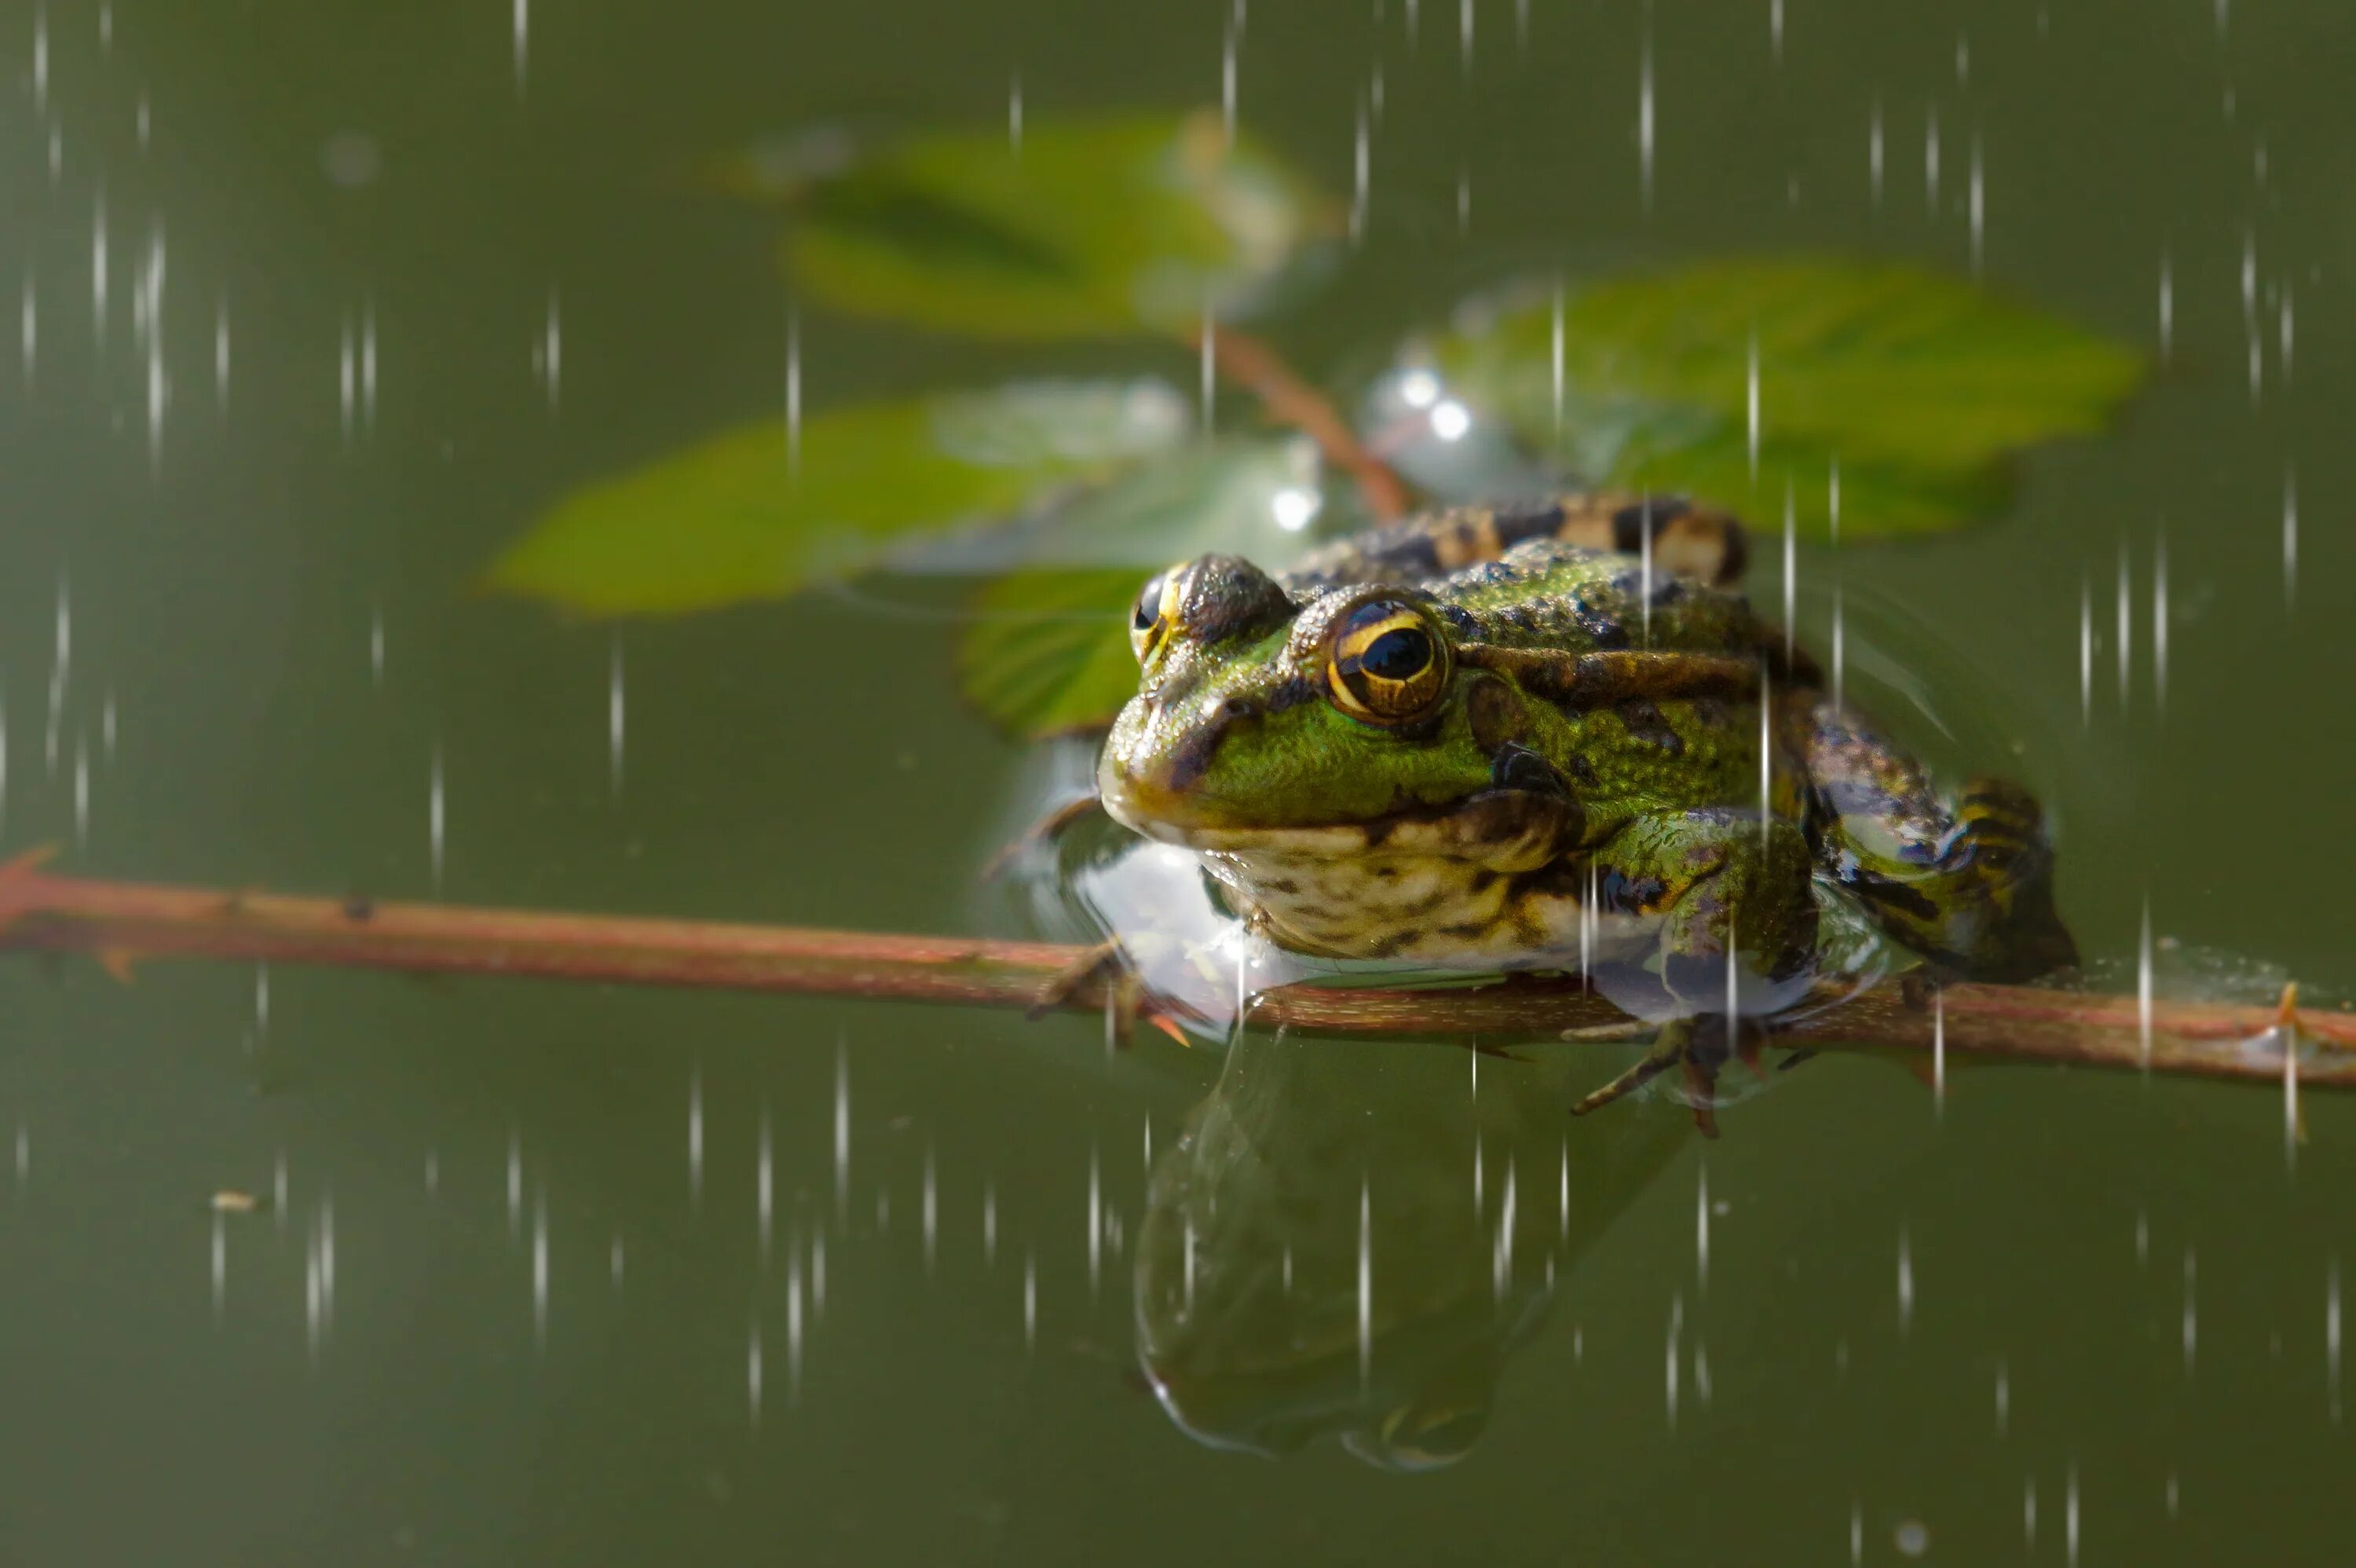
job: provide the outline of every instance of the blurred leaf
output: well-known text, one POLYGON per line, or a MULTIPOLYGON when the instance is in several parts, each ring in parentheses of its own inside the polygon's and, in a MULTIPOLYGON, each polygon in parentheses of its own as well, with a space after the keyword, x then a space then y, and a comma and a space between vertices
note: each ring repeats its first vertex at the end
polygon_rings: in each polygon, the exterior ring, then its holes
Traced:
POLYGON ((790 464, 785 426, 775 420, 726 433, 624 475, 590 485, 561 501, 489 569, 487 587, 554 601, 589 614, 676 613, 792 592, 814 578, 852 574, 873 568, 916 535, 1002 517, 1037 504, 1057 485, 1108 475, 1184 439, 1190 428, 1185 400, 1162 382, 1022 382, 993 390, 841 408, 807 421, 800 433, 798 466, 790 464))
POLYGON ((1137 667, 1129 643, 1128 613, 1143 581, 1160 567, 1215 549, 1238 553, 1280 567, 1300 551, 1303 539, 1276 522, 1278 496, 1314 505, 1315 460, 1297 441, 1280 439, 1220 443, 1145 464, 1107 484, 1076 493, 1051 514, 1052 547, 1039 555, 1059 564, 1020 571, 989 583, 975 596, 975 618, 958 647, 959 679, 967 694, 990 718, 1012 733, 1033 736, 1084 728, 1108 720, 1137 687, 1137 667))
POLYGON ((1553 304, 1544 298, 1473 314, 1428 349, 1456 394, 1504 418, 1529 443, 1558 452, 1590 479, 1685 489, 1759 516, 1778 512, 1789 480, 1803 527, 1826 530, 1831 465, 1841 464, 1843 530, 1873 533, 1952 527, 2002 498, 2004 456, 2038 441, 2097 431, 2144 375, 2142 360, 2128 349, 1964 283, 1912 267, 1806 259, 1717 261, 1664 274, 1607 280, 1571 293, 1563 304, 1561 421, 1558 439, 1553 304), (1756 337, 1762 443, 1755 487, 1748 451, 1749 365, 1756 337))
MULTIPOLYGON (((1230 144, 1216 114, 1044 122, 1026 129, 1018 150, 1001 129, 911 138, 834 170, 788 183, 796 219, 787 250, 794 275, 812 295, 842 308, 966 335, 1031 339, 1115 336, 1187 326, 1210 308, 1225 318, 1248 314, 1307 243, 1333 230, 1333 208, 1289 166, 1246 139, 1230 144)), ((730 183, 741 188, 761 183, 757 170, 730 183)))
POLYGON ((1090 727, 1108 720, 1138 688, 1138 667, 1128 640, 1127 615, 1145 574, 1124 568, 1025 571, 994 581, 975 598, 977 616, 958 650, 960 681, 967 695, 991 719, 1011 733, 1033 737, 1090 727))

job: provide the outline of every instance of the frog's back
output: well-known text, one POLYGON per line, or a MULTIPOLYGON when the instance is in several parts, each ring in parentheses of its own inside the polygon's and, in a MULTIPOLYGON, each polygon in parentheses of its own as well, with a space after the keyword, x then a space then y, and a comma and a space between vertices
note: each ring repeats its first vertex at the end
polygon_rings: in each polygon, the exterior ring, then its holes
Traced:
POLYGON ((1734 517, 1672 496, 1599 493, 1437 511, 1333 542, 1310 554, 1280 580, 1295 598, 1364 583, 1393 583, 1422 589, 1466 637, 1510 647, 1548 647, 1578 652, 1632 648, 1740 653, 1761 645, 1762 629, 1737 588, 1747 557, 1747 538, 1734 517))

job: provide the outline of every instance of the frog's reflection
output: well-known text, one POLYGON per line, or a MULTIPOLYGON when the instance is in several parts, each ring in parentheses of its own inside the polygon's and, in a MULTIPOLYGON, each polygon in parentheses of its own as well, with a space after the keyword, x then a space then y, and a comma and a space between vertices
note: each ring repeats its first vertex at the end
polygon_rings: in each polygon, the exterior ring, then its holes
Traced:
POLYGON ((1211 1445, 1280 1455, 1331 1432, 1366 1462, 1406 1470, 1448 1465, 1467 1453, 1483 1430, 1503 1365, 1543 1324, 1560 1275, 1691 1138, 1683 1115, 1653 1102, 1569 1126, 1558 1071, 1436 1045, 1320 1041, 1248 1033, 1234 1043, 1218 1083, 1154 1166, 1136 1257, 1137 1340, 1141 1361, 1166 1411, 1186 1433, 1211 1445))

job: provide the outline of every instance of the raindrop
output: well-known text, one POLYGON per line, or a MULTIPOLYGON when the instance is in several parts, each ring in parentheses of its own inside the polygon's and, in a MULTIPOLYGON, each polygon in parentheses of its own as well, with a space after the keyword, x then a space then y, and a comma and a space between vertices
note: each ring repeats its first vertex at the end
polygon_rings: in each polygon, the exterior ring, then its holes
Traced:
POLYGON ((270 999, 269 970, 266 961, 256 965, 254 997, 254 1016, 257 1040, 266 1043, 270 1019, 270 999))
POLYGON ((512 0, 512 51, 517 90, 519 96, 525 88, 529 57, 529 0, 512 0))
POLYGON ((78 848, 87 847, 90 809, 90 767, 86 739, 78 732, 75 745, 73 776, 73 792, 75 838, 78 848))
POLYGON ((2122 539, 2119 553, 2116 611, 2116 656, 2120 706, 2124 711, 2129 700, 2131 673, 2131 587, 2128 546, 2122 539))
POLYGON ((2189 1377, 2194 1371, 2197 1353, 2197 1261, 2194 1250, 2189 1245, 2185 1253, 2183 1269, 2183 1285, 2184 1295, 2181 1323, 2181 1344, 2185 1372, 2189 1377))
POLYGON ((1922 1557, 1927 1551, 1930 1543, 1929 1531, 1919 1520, 1907 1520, 1896 1528, 1892 1542, 1900 1554, 1910 1559, 1922 1557))
MULTIPOLYGON (((273 1211, 275 1227, 283 1232, 289 1209, 289 1176, 286 1157, 283 1149, 276 1153, 273 1165, 273 1211)), ((21 1175, 24 1157, 23 1136, 20 1127, 19 1143, 19 1167, 21 1175)))
POLYGON ((1845 619, 1842 586, 1837 584, 1835 588, 1834 611, 1830 642, 1831 694, 1834 709, 1837 711, 1844 709, 1845 658, 1845 619))
POLYGON ((69 688, 71 649, 71 611, 69 577, 61 570, 59 580, 53 657, 45 735, 45 771, 53 778, 57 770, 62 714, 69 688))
POLYGON ((369 652, 372 685, 381 688, 385 665, 385 630, 380 608, 372 608, 370 620, 369 652))
POLYGON ((2153 566, 2152 651, 2155 712, 2164 712, 2167 692, 2169 610, 2166 534, 2163 530, 2155 539, 2153 566))
POLYGON ((1370 139, 1367 111, 1363 100, 1358 106, 1354 147, 1354 189, 1349 221, 1349 234, 1354 244, 1362 240, 1370 197, 1370 139))
POLYGON ((756 1316, 749 1326, 746 1361, 746 1386, 749 1421, 754 1433, 757 1435, 760 1427, 763 1390, 763 1347, 759 1322, 756 1316))
MULTIPOLYGON (((1370 1232, 1370 1188, 1367 1178, 1362 1175, 1357 1263, 1356 1321, 1360 1392, 1364 1393, 1370 1385, 1372 1341, 1372 1282, 1370 1232)), ((1191 1287, 1191 1224, 1188 1276, 1191 1287)))
POLYGON ((549 1310, 549 1243, 546 1190, 544 1181, 535 1194, 534 1223, 531 1261, 535 1346, 545 1349, 549 1310))
POLYGON ((1933 106, 1926 111, 1924 154, 1924 175, 1927 208, 1935 215, 1939 206, 1941 174, 1941 151, 1939 122, 1936 108, 1933 106))
POLYGON ((223 1214, 217 1209, 211 1216, 210 1263, 211 1306, 214 1325, 218 1328, 222 1320, 225 1304, 226 1278, 226 1232, 223 1214))
POLYGON ((2149 898, 2147 891, 2142 906, 2137 969, 2138 1062, 2147 1075, 2151 1062, 2154 1003, 2153 943, 2151 926, 2149 898))
MULTIPOLYGON (((49 67, 49 50, 45 5, 37 5, 35 9, 31 71, 34 110, 37 119, 46 115, 49 67)), ((106 27, 111 33, 111 20, 106 27)))
POLYGON ((1783 56, 1784 31, 1784 0, 1770 0, 1771 57, 1775 64, 1781 65, 1783 56))
POLYGON ((96 342, 102 347, 106 338, 109 283, 107 218, 103 187, 100 187, 94 194, 91 246, 91 281, 93 327, 96 342))
POLYGON ((1885 167, 1885 133, 1882 103, 1878 92, 1872 103, 1869 132, 1869 169, 1870 199, 1875 209, 1879 209, 1882 198, 1885 167))
POLYGON ((1697 1165, 1697 1179, 1696 1211, 1696 1273, 1697 1295, 1707 1292, 1708 1274, 1710 1227, 1710 1211, 1706 1165, 1697 1165))
POLYGON ((1460 58, 1463 69, 1469 75, 1473 62, 1475 17, 1474 0, 1460 0, 1460 58))
POLYGON ((2158 294, 2158 326, 2159 357, 2163 368, 2169 364, 2172 352, 2174 306, 2173 298, 2172 258, 2168 251, 2163 250, 2160 264, 2158 294))
POLYGON ((839 1220, 846 1211, 850 1179, 851 1136, 851 1093, 847 1061, 847 1040, 839 1034, 836 1058, 835 1088, 833 1106, 833 1171, 835 1205, 839 1220))
POLYGON ((110 686, 102 699, 101 720, 102 760, 111 769, 115 762, 118 739, 118 715, 115 697, 110 686))
POLYGON ((1783 613, 1786 664, 1790 663, 1794 652, 1796 582, 1796 520, 1794 482, 1787 474, 1783 511, 1783 613))
POLYGON ((1224 37, 1221 67, 1221 107, 1223 130, 1227 142, 1232 145, 1236 133, 1238 85, 1237 39, 1231 27, 1224 37))
POLYGON ((560 407, 562 372, 562 335, 561 300, 557 291, 552 287, 546 299, 539 356, 548 406, 552 413, 560 407))
POLYGON ((2037 1490, 2034 1477, 2028 1477, 2024 1482, 2022 1515, 2025 1542, 2033 1549, 2036 1541, 2038 1518, 2037 1490))
POLYGON ((2325 1338, 2327 1390, 2331 1421, 2336 1425, 2340 1422, 2341 1347, 2342 1318, 2340 1266, 2335 1255, 2329 1263, 2325 1311, 2325 1338))
POLYGON ((1943 1120, 1946 1089, 1946 1054, 1944 1019, 1944 990, 1933 990, 1933 1067, 1934 1099, 1934 1119, 1943 1120))
POLYGON ((1667 1427, 1674 1434, 1677 1422, 1680 1389, 1680 1344, 1683 1324, 1682 1293, 1673 1292, 1665 1340, 1665 1407, 1667 1427))
POLYGON ((2282 517, 2282 549, 2285 604, 2286 612, 2295 608, 2298 558, 2298 519, 2296 468, 2286 464, 2285 471, 2282 517))
POLYGON ((798 1403, 802 1346, 804 1312, 801 1254, 797 1239, 789 1236, 787 1302, 788 1392, 789 1404, 798 1403))
POLYGON ((429 1199, 438 1198, 440 1175, 438 1151, 429 1147, 423 1162, 423 1184, 429 1199))
POLYGON ((624 1283, 626 1273, 626 1256, 625 1241, 618 1230, 613 1234, 609 1245, 609 1276, 612 1286, 617 1290, 624 1283))
POLYGON ((2292 375, 2294 349, 2294 312, 2292 285, 2285 283, 2278 308, 2278 336, 2280 368, 2283 379, 2286 383, 2292 375))
POLYGON ((2081 1531, 2079 1489, 2077 1467, 2073 1459, 2068 1470, 2065 1497, 2065 1529, 2066 1560, 2073 1568, 2078 1560, 2081 1531))
POLYGON ((624 657, 619 634, 616 632, 611 642, 609 667, 608 724, 610 787, 616 799, 621 795, 625 773, 626 720, 626 691, 624 657))
POLYGON ((1998 1359, 1994 1385, 1994 1402, 1997 1435, 2001 1438, 2008 1435, 2008 1429, 2010 1401, 2008 1363, 2004 1360, 1998 1359))
POLYGON ((1982 143, 1978 133, 1975 132, 1971 146, 1967 205, 1968 210, 1970 268, 1976 281, 1981 275, 1983 264, 1985 216, 1985 187, 1982 143))
POLYGON ((1565 413, 1565 383, 1566 359, 1564 285, 1558 277, 1555 286, 1552 304, 1551 339, 1551 388, 1555 441, 1558 446, 1563 434, 1565 413))
POLYGON ((432 753, 429 792, 429 838, 433 886, 438 893, 441 887, 444 859, 446 817, 443 757, 438 741, 432 753))
MULTIPOLYGON (((1755 325, 1748 339, 1746 390, 1747 443, 1750 475, 1754 485, 1758 476, 1761 434, 1761 403, 1759 348, 1755 325)), ((1558 420, 1559 420, 1559 401, 1558 398, 1558 420)))
POLYGON ((1030 1250, 1026 1248, 1024 1260, 1023 1303, 1024 1339, 1026 1354, 1034 1350, 1037 1318, 1037 1281, 1035 1258, 1030 1250))
POLYGON ((1909 1233, 1906 1228, 1901 1226, 1899 1241, 1897 1265, 1897 1294, 1900 1331, 1902 1338, 1910 1329, 1914 1296, 1914 1282, 1909 1233))
POLYGON ((1653 51, 1648 10, 1645 33, 1643 40, 1640 70, 1640 96, 1638 130, 1642 201, 1644 211, 1648 213, 1652 210, 1654 188, 1655 116, 1653 51))
POLYGON ((1100 1285, 1103 1211, 1100 1161, 1098 1150, 1092 1142, 1089 1157, 1087 1226, 1087 1243, 1088 1264, 1088 1281, 1091 1305, 1097 1300, 1100 1285))
POLYGON ((1008 130, 1010 152, 1019 160, 1022 151, 1023 125, 1023 99, 1020 73, 1010 74, 1008 99, 1008 130))
POLYGON ((994 1266, 998 1232, 998 1213, 993 1181, 986 1179, 983 1189, 981 1221, 984 1258, 986 1266, 994 1266))
MULTIPOLYGON (((16 1187, 20 1196, 28 1183, 31 1157, 31 1146, 27 1124, 21 1117, 17 1123, 14 1146, 14 1166, 16 1187)), ((283 1162, 281 1163, 281 1208, 283 1211, 283 1162)))
POLYGON ((2090 727, 2094 654, 2094 638, 2090 577, 2082 572, 2082 587, 2079 644, 2082 709, 2082 727, 2090 727))
POLYGON ((509 1228, 511 1240, 519 1235, 521 1214, 522 1181, 522 1168, 519 1130, 511 1125, 506 1170, 506 1190, 509 1228))
POLYGON ((757 1235, 761 1259, 766 1265, 771 1250, 774 1202, 774 1170, 770 1111, 766 1102, 761 1108, 758 1125, 756 1164, 756 1199, 757 1235))
POLYGON ((37 362, 37 302, 36 278, 28 268, 22 287, 20 315, 20 352, 24 380, 28 388, 33 384, 37 362))
POLYGON ((1852 1564, 1862 1563, 1863 1529, 1861 1500, 1853 1499, 1849 1522, 1849 1546, 1850 1561, 1852 1564))
POLYGON ((353 433, 357 376, 356 351, 352 322, 348 313, 342 323, 338 360, 339 415, 342 436, 348 444, 353 433))
POLYGON ((788 478, 798 479, 799 475, 802 432, 802 368, 798 308, 789 306, 787 315, 785 388, 785 416, 788 478))
POLYGON ((363 426, 372 435, 376 420, 378 377, 378 339, 372 297, 363 302, 359 357, 360 403, 363 426))
POLYGON ((701 1092, 700 1061, 691 1061, 687 1128, 687 1147, 691 1204, 699 1204, 703 1177, 704 1131, 703 1097, 701 1092))
POLYGON ((935 1148, 928 1140, 925 1157, 921 1206, 924 1264, 927 1278, 932 1278, 937 1256, 937 1191, 935 1148))

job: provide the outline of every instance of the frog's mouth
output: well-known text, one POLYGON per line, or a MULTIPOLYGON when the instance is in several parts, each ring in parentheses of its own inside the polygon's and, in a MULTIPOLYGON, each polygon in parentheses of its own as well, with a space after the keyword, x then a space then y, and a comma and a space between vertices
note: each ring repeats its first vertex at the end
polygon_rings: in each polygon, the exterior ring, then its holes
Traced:
POLYGON ((1256 859, 1338 859, 1346 858, 1431 859, 1472 862, 1504 871, 1535 869, 1576 846, 1583 834, 1583 813, 1561 795, 1494 786, 1438 806, 1407 808, 1356 821, 1258 825, 1230 820, 1205 821, 1201 801, 1178 799, 1107 766, 1099 773, 1099 796, 1108 814, 1142 836, 1199 851, 1256 859))

